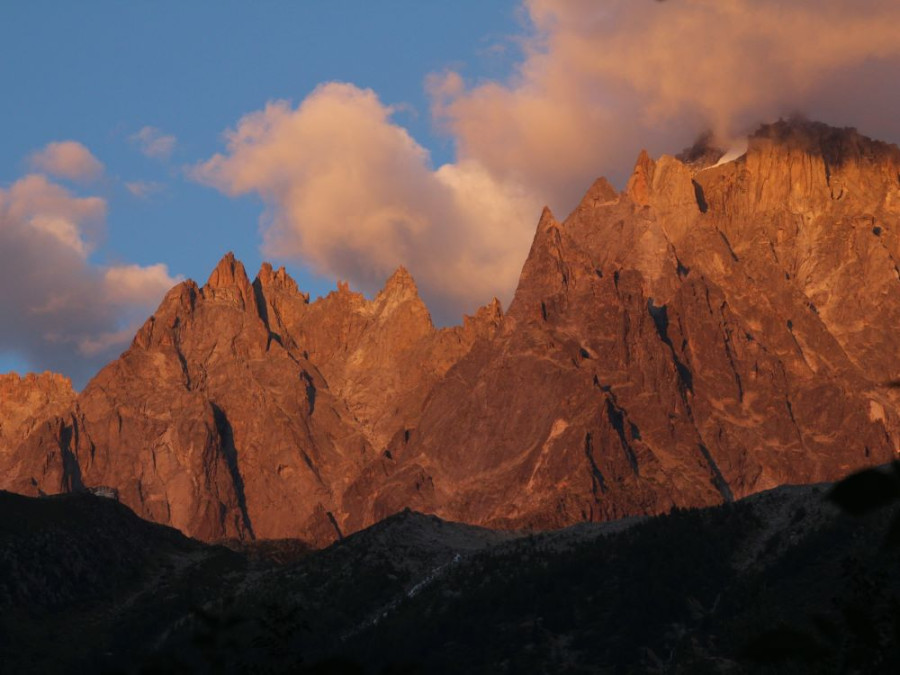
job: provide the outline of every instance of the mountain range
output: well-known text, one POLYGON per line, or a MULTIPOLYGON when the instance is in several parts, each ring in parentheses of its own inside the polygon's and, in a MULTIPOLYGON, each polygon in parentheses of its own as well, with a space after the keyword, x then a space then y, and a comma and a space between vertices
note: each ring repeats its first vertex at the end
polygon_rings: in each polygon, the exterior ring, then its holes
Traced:
POLYGON ((703 140, 677 157, 640 155, 624 192, 600 177, 562 222, 545 208, 511 302, 505 310, 496 299, 453 327, 436 328, 410 274, 400 267, 372 300, 340 283, 335 292, 311 302, 285 270, 264 264, 253 280, 231 253, 222 259, 203 286, 187 280, 171 290, 122 355, 100 371, 80 393, 58 374, 0 376, 0 488, 31 496, 88 491, 114 498, 144 518, 205 541, 295 538, 319 549, 407 509, 496 530, 543 530, 725 503, 784 484, 832 481, 857 468, 892 461, 900 450, 900 390, 887 385, 900 375, 900 149, 847 130, 793 119, 763 126, 749 138, 746 152, 735 159, 703 140))

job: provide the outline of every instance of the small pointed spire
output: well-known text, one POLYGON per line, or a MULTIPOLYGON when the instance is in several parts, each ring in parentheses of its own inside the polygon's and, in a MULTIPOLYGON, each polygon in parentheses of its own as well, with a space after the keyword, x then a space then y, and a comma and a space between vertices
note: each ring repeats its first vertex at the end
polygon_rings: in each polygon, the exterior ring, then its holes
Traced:
POLYGON ((256 279, 263 290, 272 288, 300 294, 309 298, 307 294, 300 293, 299 287, 295 280, 288 274, 284 266, 279 267, 276 272, 270 262, 263 262, 256 279))
POLYGON ((620 195, 605 177, 599 177, 593 183, 580 202, 580 208, 593 208, 600 205, 616 202, 620 195))
POLYGON ((211 298, 227 298, 238 302, 245 308, 256 311, 256 303, 255 294, 242 263, 236 259, 232 252, 228 252, 220 261, 210 276, 206 285, 202 290, 203 296, 211 298))
POLYGON ((538 231, 544 231, 552 227, 558 227, 558 223, 549 207, 545 205, 542 210, 541 216, 538 225, 538 231))
POLYGON ((388 301, 392 305, 402 301, 411 300, 421 303, 417 286, 412 276, 405 267, 401 265, 394 272, 386 282, 383 288, 378 294, 376 298, 376 303, 388 301))
POLYGON ((411 288, 417 292, 416 284, 412 276, 404 266, 400 265, 389 278, 385 284, 383 292, 393 291, 397 291, 411 288))
POLYGON ((636 162, 633 173, 628 182, 625 193, 636 203, 643 206, 649 205, 651 188, 656 164, 650 157, 646 150, 641 150, 636 162))
POLYGON ((250 283, 243 265, 240 261, 236 259, 233 252, 229 252, 225 254, 211 274, 207 282, 207 287, 214 289, 224 288, 232 286, 249 287, 250 283))

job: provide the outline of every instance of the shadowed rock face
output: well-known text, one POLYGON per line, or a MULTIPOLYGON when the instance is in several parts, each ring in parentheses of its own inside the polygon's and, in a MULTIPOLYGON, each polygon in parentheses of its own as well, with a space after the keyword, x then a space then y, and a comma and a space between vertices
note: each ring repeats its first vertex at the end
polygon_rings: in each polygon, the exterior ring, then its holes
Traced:
POLYGON ((717 166, 714 150, 694 152, 695 162, 642 154, 623 194, 600 178, 565 222, 544 211, 507 315, 495 300, 457 327, 436 330, 408 272, 400 268, 372 301, 340 284, 337 291, 311 304, 286 272, 264 264, 253 283, 232 255, 225 256, 202 289, 190 280, 175 287, 136 336, 133 345, 77 395, 18 383, 0 403, 1 487, 34 494, 108 485, 140 515, 205 539, 299 537, 319 546, 407 507, 492 527, 546 527, 722 502, 783 483, 833 480, 854 468, 891 460, 900 445, 897 391, 881 385, 900 376, 900 235, 900 150, 847 131, 796 121, 764 127, 751 138, 746 155, 717 166))

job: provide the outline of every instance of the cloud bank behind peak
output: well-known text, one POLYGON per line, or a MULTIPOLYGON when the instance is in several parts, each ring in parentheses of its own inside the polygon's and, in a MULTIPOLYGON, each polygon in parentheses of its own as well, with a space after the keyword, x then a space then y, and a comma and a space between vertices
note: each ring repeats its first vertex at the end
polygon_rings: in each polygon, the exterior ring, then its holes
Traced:
POLYGON ((320 274, 342 277, 372 293, 399 263, 409 267, 438 318, 451 321, 495 295, 509 301, 543 204, 564 215, 596 177, 605 174, 621 187, 642 147, 654 154, 679 151, 708 129, 726 147, 761 123, 798 112, 836 125, 853 125, 887 140, 900 140, 900 87, 895 86, 900 68, 900 4, 893 0, 676 0, 666 3, 632 0, 527 0, 523 6, 529 27, 519 41, 523 57, 507 80, 470 83, 453 69, 431 75, 427 81, 434 122, 455 141, 456 161, 433 169, 427 151, 391 118, 394 111, 371 90, 336 82, 321 85, 295 108, 280 100, 242 118, 227 136, 227 150, 195 166, 191 175, 229 195, 258 194, 267 206, 260 222, 266 255, 308 263, 320 274))
POLYGON ((495 294, 509 297, 533 232, 532 216, 541 205, 518 184, 498 180, 473 159, 432 169, 427 151, 390 118, 394 109, 383 104, 373 91, 340 82, 318 86, 296 109, 281 101, 268 104, 263 110, 245 116, 227 136, 227 151, 193 168, 192 176, 231 195, 258 193, 268 207, 261 220, 265 253, 277 259, 301 259, 320 273, 341 277, 370 292, 378 288, 398 265, 408 267, 436 314, 451 317, 462 307, 469 308, 495 294))

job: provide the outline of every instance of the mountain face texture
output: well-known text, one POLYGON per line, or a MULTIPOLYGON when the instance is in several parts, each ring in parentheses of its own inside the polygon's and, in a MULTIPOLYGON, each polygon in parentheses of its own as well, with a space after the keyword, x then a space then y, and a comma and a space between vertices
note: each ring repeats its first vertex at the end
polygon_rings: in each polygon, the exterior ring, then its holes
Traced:
MULTIPOLYGON (((476 337, 489 335, 501 318, 496 302, 458 328, 436 330, 408 274, 400 269, 372 302, 342 286, 337 292, 311 305, 283 269, 275 272, 266 264, 251 284, 241 263, 230 254, 221 261, 202 289, 190 280, 173 288, 136 336, 130 349, 100 372, 76 398, 47 412, 50 417, 10 453, 19 463, 4 475, 5 486, 20 493, 35 494, 98 488, 112 494, 144 518, 173 526, 201 540, 297 537, 319 547, 341 537, 348 518, 343 496, 389 438, 411 424, 429 387, 461 356, 476 337)), ((11 441, 24 436, 11 413, 11 441)))
POLYGON ((599 178, 564 222, 544 210, 512 303, 505 314, 496 300, 456 327, 436 329, 407 271, 400 267, 372 301, 339 283, 338 290, 312 303, 285 271, 265 264, 253 281, 229 253, 202 287, 189 280, 172 289, 123 355, 100 372, 77 397, 51 378, 0 381, 0 488, 28 494, 104 489, 144 517, 205 540, 299 537, 318 547, 409 507, 448 519, 497 528, 548 528, 728 501, 781 484, 833 480, 858 467, 890 461, 900 449, 900 391, 884 385, 900 373, 900 150, 855 133, 809 122, 782 122, 762 127, 750 140, 746 155, 718 164, 721 153, 702 147, 681 158, 640 156, 624 193, 599 178))
POLYGON ((14 373, 0 374, 0 452, 25 438, 42 422, 48 417, 66 414, 76 399, 69 379, 56 373, 45 372, 41 374, 29 374, 22 377, 14 373))
MULTIPOLYGON (((34 457, 26 453, 15 452, 15 448, 33 433, 41 434, 48 431, 47 425, 59 424, 70 415, 76 399, 76 395, 68 378, 58 374, 46 372, 41 374, 29 374, 23 377, 13 373, 0 375, 0 473, 6 481, 16 477, 29 476, 35 472, 34 457)), ((61 481, 61 476, 56 476, 55 480, 61 481)))
POLYGON ((897 394, 881 385, 900 368, 897 314, 900 310, 900 150, 845 131, 798 123, 766 126, 751 139, 747 154, 722 166, 690 167, 670 156, 654 161, 642 153, 623 195, 600 178, 575 210, 562 224, 545 210, 502 329, 493 340, 478 343, 431 392, 411 441, 391 449, 397 465, 387 487, 373 503, 376 518, 405 502, 447 518, 497 527, 556 527, 578 521, 664 511, 675 505, 723 502, 780 484, 831 480, 863 464, 887 461, 898 451, 897 394))

